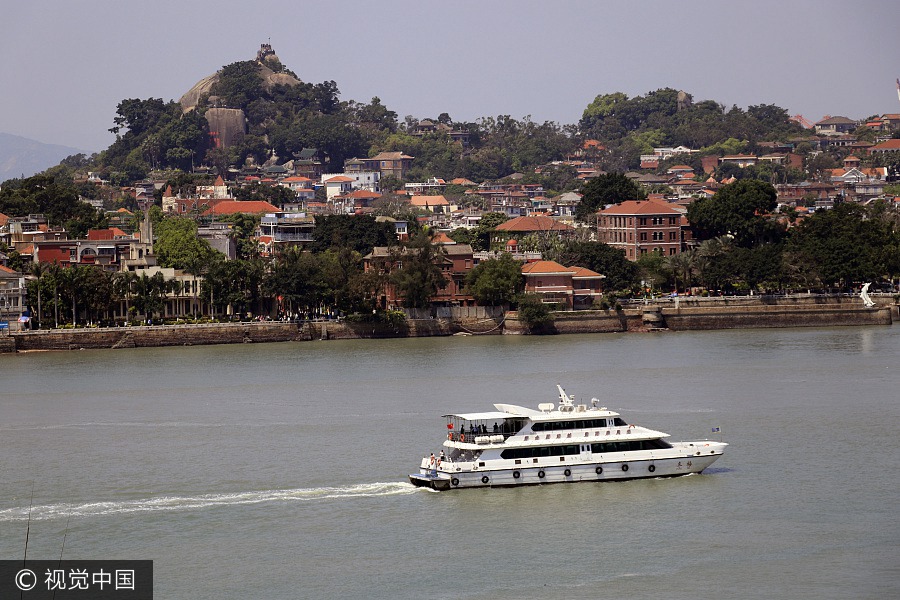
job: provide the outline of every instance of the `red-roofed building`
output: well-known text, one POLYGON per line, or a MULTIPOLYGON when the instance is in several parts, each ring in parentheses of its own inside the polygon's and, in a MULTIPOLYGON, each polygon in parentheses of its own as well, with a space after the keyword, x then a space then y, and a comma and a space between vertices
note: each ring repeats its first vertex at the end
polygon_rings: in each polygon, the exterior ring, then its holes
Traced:
POLYGON ((237 214, 245 214, 260 215, 268 213, 275 213, 279 211, 278 207, 264 201, 251 201, 221 200, 202 213, 203 216, 227 216, 237 214))
POLYGON ((667 204, 643 200, 645 201, 627 201, 600 211, 597 229, 599 241, 624 250, 627 258, 632 261, 649 252, 659 252, 666 256, 676 255, 682 252, 686 238, 687 221, 682 212, 667 204))
POLYGON ((513 218, 497 226, 492 234, 491 241, 492 247, 504 247, 508 240, 514 238, 521 242, 522 238, 529 235, 553 235, 563 239, 571 237, 575 234, 575 228, 567 224, 550 217, 538 215, 533 215, 513 218))
MULTIPOLYGON (((436 259, 447 282, 432 299, 432 306, 475 306, 474 298, 465 291, 465 277, 474 266, 473 250, 469 244, 441 243, 442 255, 436 259)), ((376 272, 388 273, 395 268, 402 268, 402 259, 404 254, 413 250, 406 248, 399 251, 399 255, 393 253, 399 250, 386 247, 376 247, 363 259, 365 272, 376 272)), ((391 284, 386 284, 383 293, 378 300, 382 308, 393 308, 402 306, 403 300, 391 284)))
POLYGON ((299 202, 301 202, 313 200, 315 195, 313 180, 307 177, 299 176, 293 176, 282 179, 278 184, 293 191, 299 202))
POLYGON ((340 175, 334 176, 323 176, 323 184, 326 189, 326 195, 327 199, 331 199, 337 195, 349 193, 352 190, 355 180, 351 177, 340 175))
POLYGON ((449 214, 450 210, 450 202, 442 195, 427 195, 425 196, 412 196, 410 199, 410 204, 415 207, 429 211, 436 214, 449 214))
POLYGON ((877 153, 883 153, 900 151, 900 139, 893 138, 869 148, 868 151, 870 154, 877 153))
POLYGON ((87 239, 93 241, 124 239, 130 239, 133 237, 117 227, 110 227, 106 229, 93 229, 88 231, 87 235, 87 239))

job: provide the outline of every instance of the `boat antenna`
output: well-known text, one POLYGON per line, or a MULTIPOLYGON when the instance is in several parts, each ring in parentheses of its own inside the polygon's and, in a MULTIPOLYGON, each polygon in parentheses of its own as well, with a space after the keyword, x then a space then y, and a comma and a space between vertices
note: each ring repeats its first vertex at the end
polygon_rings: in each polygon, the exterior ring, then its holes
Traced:
MULTIPOLYGON (((32 513, 33 506, 34 488, 34 481, 32 481, 32 485, 31 498, 29 508, 28 518, 26 530, 25 546, 24 550, 23 563, 23 569, 27 560, 27 551, 29 539, 30 531, 30 524, 32 513)), ((24 590, 20 590, 20 600, 21 600, 23 596, 24 590)))
MULTIPOLYGON (((69 522, 71 516, 70 514, 67 518, 66 528, 65 529, 58 564, 58 569, 61 568, 62 559, 68 530, 69 522)), ((55 599, 56 592, 57 588, 55 586, 52 598, 55 599)))
POLYGON ((29 539, 30 531, 30 525, 32 513, 34 492, 34 481, 32 481, 31 497, 28 516, 26 531, 25 548, 24 547, 23 565, 24 567, 24 563, 27 559, 27 551, 29 539))

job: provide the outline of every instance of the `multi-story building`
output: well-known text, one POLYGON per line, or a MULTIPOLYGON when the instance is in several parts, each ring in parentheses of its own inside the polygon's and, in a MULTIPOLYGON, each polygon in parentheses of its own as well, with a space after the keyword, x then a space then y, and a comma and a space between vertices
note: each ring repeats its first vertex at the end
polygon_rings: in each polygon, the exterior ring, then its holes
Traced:
MULTIPOLYGON (((443 251, 436 259, 447 282, 432 299, 432 306, 471 306, 475 304, 474 298, 465 292, 465 280, 468 273, 474 267, 473 250, 469 244, 442 244, 443 251)), ((364 257, 364 268, 367 273, 374 272, 389 273, 396 269, 402 269, 404 256, 416 250, 407 248, 396 250, 386 247, 374 247, 371 253, 364 257)), ((382 308, 395 308, 403 305, 403 296, 388 282, 378 297, 378 301, 382 308)))
POLYGON ((275 212, 262 215, 259 230, 260 243, 269 245, 263 251, 271 254, 288 246, 306 246, 314 240, 313 233, 315 226, 315 218, 302 213, 275 212))
POLYGON ((539 260, 534 262, 529 262, 522 266, 522 273, 525 279, 525 291, 529 293, 538 294, 544 303, 563 305, 568 310, 593 307, 593 301, 603 295, 601 285, 605 276, 583 267, 566 267, 554 261, 539 260))
POLYGON ((406 175, 412 164, 414 157, 406 155, 401 152, 382 152, 374 157, 360 159, 356 158, 349 160, 345 163, 345 171, 349 173, 358 172, 375 171, 379 172, 382 177, 387 176, 391 176, 400 179, 406 179, 406 175))
POLYGON ((614 247, 623 249, 628 260, 637 260, 641 255, 651 252, 659 252, 666 256, 678 255, 684 248, 687 223, 683 213, 670 205, 648 200, 641 201, 627 201, 600 211, 597 228, 598 240, 614 247))
POLYGON ((0 265, 0 329, 15 330, 19 329, 21 325, 19 319, 25 311, 26 294, 25 281, 25 276, 21 273, 7 267, 0 265))

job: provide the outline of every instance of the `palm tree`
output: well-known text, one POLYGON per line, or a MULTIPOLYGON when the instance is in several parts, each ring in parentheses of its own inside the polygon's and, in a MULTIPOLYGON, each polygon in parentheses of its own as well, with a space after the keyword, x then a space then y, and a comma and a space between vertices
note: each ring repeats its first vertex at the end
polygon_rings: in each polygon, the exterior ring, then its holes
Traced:
POLYGON ((733 236, 725 235, 706 240, 702 242, 696 252, 697 257, 696 266, 703 284, 708 288, 712 287, 716 289, 719 285, 718 281, 713 282, 707 281, 707 272, 710 265, 714 263, 716 259, 727 254, 734 249, 733 236))
POLYGON ((134 283, 137 278, 136 273, 129 271, 115 273, 114 285, 114 289, 117 296, 125 299, 125 317, 127 321, 130 312, 130 303, 131 297, 134 287, 134 283))
POLYGON ((41 279, 43 275, 49 269, 45 263, 37 262, 33 262, 30 268, 30 273, 37 278, 37 289, 38 309, 37 328, 40 329, 42 322, 42 306, 41 289, 42 283, 41 279))
POLYGON ((684 284, 684 290, 690 289, 692 281, 692 275, 696 265, 697 261, 696 251, 691 250, 678 254, 672 255, 666 258, 665 263, 666 268, 672 273, 675 285, 675 292, 678 292, 678 284, 680 278, 684 284))

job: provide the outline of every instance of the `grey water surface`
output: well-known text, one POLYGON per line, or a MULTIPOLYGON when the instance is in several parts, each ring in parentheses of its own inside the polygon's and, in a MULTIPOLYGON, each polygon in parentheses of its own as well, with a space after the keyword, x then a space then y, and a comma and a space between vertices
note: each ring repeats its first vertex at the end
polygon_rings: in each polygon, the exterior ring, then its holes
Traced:
POLYGON ((28 558, 56 559, 65 536, 65 559, 153 559, 156 598, 448 598, 545 599, 637 598, 657 599, 736 598, 847 599, 900 597, 900 327, 896 326, 533 337, 501 336, 319 342, 0 355, 0 559, 21 559, 33 489, 28 558), (443 413, 489 410, 495 401, 529 406, 556 401, 556 383, 587 403, 594 396, 632 422, 669 432, 674 440, 712 438, 730 442, 725 455, 702 475, 601 484, 590 483, 435 493, 408 485, 421 457, 439 449, 446 432, 443 413))

